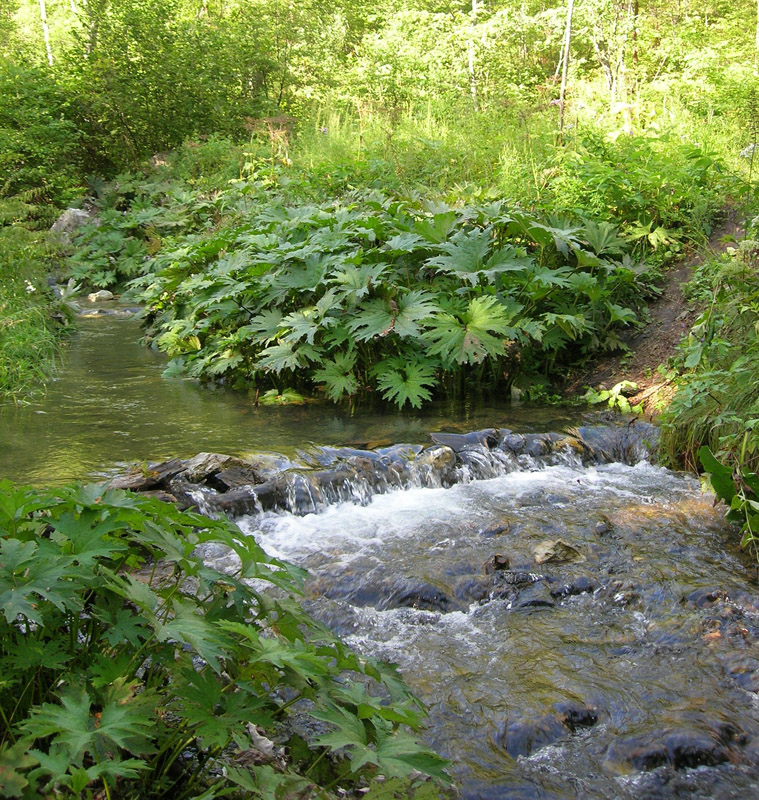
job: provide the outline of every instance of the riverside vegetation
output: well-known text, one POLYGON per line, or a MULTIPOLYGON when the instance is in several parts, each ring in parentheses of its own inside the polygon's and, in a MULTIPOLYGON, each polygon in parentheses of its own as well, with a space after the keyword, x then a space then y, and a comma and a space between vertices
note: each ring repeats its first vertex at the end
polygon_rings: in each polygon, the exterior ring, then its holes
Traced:
MULTIPOLYGON (((0 395, 19 400, 49 375, 68 322, 66 306, 47 289, 47 275, 88 288, 112 287, 146 303, 146 341, 171 355, 170 371, 238 387, 282 401, 308 394, 352 404, 371 392, 402 408, 475 385, 536 396, 554 390, 569 365, 623 345, 623 328, 645 323, 646 308, 668 263, 704 241, 718 215, 731 203, 754 208, 753 162, 738 152, 756 141, 755 41, 744 21, 757 11, 749 2, 578 2, 574 17, 548 3, 308 3, 166 0, 18 2, 0 9, 0 395), (87 196, 98 221, 65 243, 45 233, 60 208, 87 196)), ((306 617, 290 599, 298 577, 287 565, 272 562, 230 526, 177 512, 156 502, 88 488, 40 492, 2 485, 3 732, 0 783, 10 796, 177 796, 216 797, 239 791, 263 797, 331 796, 370 788, 367 797, 439 796, 439 784, 425 783, 414 769, 443 781, 442 762, 415 744, 403 726, 418 727, 420 710, 387 668, 359 660, 306 617), (223 542, 241 557, 238 575, 214 576, 191 551, 204 540, 223 542), (287 716, 313 717, 325 726, 305 740, 291 731, 289 758, 277 755, 287 716), (241 582, 251 575, 276 587, 274 596, 241 582), (168 575, 137 578, 159 563, 171 565, 168 575), (235 765, 233 748, 252 754, 253 764, 235 765)), ((731 259, 699 268, 692 295, 705 309, 675 365, 680 388, 665 423, 664 445, 672 461, 694 467, 698 453, 752 536, 759 532, 755 478, 757 452, 755 222, 731 259)))

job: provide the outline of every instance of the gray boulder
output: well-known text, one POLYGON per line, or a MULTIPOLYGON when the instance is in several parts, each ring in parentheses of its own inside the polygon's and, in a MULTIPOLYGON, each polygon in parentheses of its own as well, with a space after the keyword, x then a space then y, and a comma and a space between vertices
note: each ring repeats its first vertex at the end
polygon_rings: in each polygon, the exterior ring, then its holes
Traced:
POLYGON ((95 215, 88 212, 82 209, 72 208, 68 208, 63 212, 52 226, 50 231, 60 234, 64 239, 69 240, 74 232, 81 227, 91 222, 95 219, 95 215))

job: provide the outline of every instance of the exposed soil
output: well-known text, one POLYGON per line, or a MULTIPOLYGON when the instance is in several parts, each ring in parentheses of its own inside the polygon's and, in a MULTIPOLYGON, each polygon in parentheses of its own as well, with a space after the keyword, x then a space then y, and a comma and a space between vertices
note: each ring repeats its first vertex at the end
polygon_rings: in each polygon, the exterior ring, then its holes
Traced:
POLYGON ((630 398, 631 404, 642 404, 646 414, 655 414, 661 407, 666 406, 674 391, 671 381, 661 375, 656 369, 675 354, 676 346, 689 331, 701 310, 696 304, 688 302, 684 296, 684 287, 692 278, 695 267, 707 259, 723 253, 733 237, 739 239, 743 231, 733 212, 721 223, 715 227, 707 243, 699 252, 671 267, 665 274, 660 296, 649 306, 649 320, 644 327, 621 337, 630 348, 629 352, 612 354, 601 358, 585 369, 569 376, 567 394, 581 393, 587 385, 596 389, 600 386, 609 389, 625 379, 638 385, 638 392, 630 398))

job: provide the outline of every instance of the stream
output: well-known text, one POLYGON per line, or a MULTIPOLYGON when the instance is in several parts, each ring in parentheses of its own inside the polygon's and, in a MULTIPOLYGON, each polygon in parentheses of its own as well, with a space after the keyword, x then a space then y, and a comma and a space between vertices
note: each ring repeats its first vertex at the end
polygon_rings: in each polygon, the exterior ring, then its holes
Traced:
MULTIPOLYGON (((458 408, 452 421, 448 404, 411 414, 353 414, 323 405, 255 409, 247 396, 160 377, 166 359, 136 344, 138 329, 135 320, 104 317, 83 321, 59 376, 42 399, 26 406, 0 408, 0 477, 39 484, 115 475, 129 463, 191 456, 201 451, 230 453, 259 468, 256 453, 276 451, 283 457, 267 461, 267 475, 231 488, 214 481, 184 486, 200 504, 231 511, 243 531, 255 536, 267 552, 308 568, 305 604, 310 612, 361 652, 394 662, 430 711, 426 740, 452 762, 451 773, 466 799, 663 798, 759 798, 759 588, 750 558, 736 548, 736 536, 694 478, 658 467, 647 456, 652 433, 647 426, 612 424, 572 409, 544 409, 492 404, 458 408)), ((224 569, 226 553, 209 551, 204 556, 224 569)))

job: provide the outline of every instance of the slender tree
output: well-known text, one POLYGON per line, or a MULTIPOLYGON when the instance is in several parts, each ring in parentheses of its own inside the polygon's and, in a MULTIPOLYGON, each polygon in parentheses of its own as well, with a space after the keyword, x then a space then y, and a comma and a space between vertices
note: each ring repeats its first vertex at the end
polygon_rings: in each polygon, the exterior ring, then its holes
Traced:
POLYGON ((46 5, 45 0, 39 0, 40 16, 44 39, 48 63, 52 68, 53 64, 53 56, 51 47, 47 16, 46 5))
POLYGON ((562 71, 559 104, 559 139, 563 140, 565 103, 570 49, 574 0, 569 0, 567 10, 563 45, 562 62, 562 71))
POLYGON ((478 111, 478 97, 475 67, 475 44, 474 40, 475 34, 475 28, 477 20, 478 4, 478 0, 472 0, 471 7, 471 26, 468 48, 468 67, 470 83, 470 90, 475 111, 478 111))

